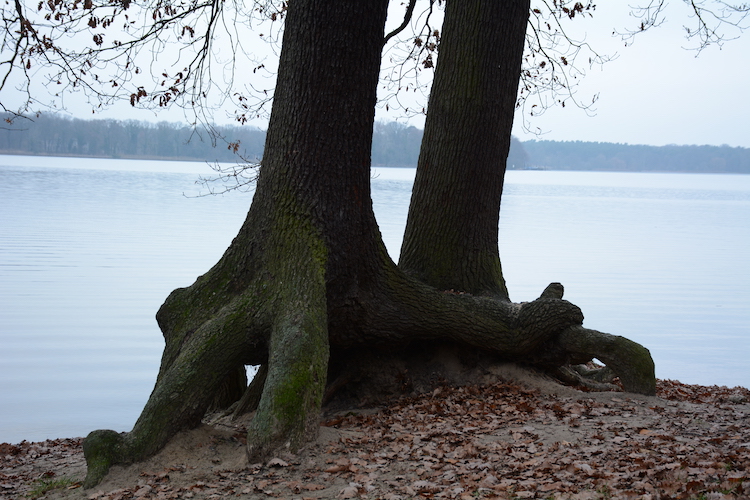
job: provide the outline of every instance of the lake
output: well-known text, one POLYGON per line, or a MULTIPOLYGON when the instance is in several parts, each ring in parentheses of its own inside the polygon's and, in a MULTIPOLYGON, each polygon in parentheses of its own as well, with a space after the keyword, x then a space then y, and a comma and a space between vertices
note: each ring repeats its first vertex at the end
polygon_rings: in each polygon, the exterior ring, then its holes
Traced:
MULTIPOLYGON (((130 430, 153 387, 164 342, 153 316, 171 290, 191 284, 197 276, 207 271, 220 257, 241 226, 252 198, 250 193, 200 197, 196 179, 211 172, 203 163, 0 156, 0 442, 83 436, 95 429, 130 430)), ((735 175, 512 171, 507 176, 500 221, 500 250, 508 288, 514 301, 534 300, 551 281, 565 285, 565 298, 581 307, 588 327, 628 337, 650 348, 657 366, 657 377, 707 385, 750 386, 750 262, 750 176, 735 175)), ((372 173, 374 206, 388 250, 397 258, 409 202, 414 170, 379 168, 372 173)))

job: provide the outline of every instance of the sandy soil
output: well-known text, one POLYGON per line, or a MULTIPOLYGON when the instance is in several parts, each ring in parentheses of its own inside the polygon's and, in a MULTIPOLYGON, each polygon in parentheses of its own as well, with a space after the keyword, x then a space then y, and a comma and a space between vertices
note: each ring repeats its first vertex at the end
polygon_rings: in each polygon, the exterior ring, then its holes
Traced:
POLYGON ((404 398, 380 408, 354 409, 324 416, 318 441, 297 454, 282 454, 263 464, 248 464, 244 452, 245 421, 232 422, 221 418, 178 436, 160 453, 146 462, 126 467, 115 467, 99 486, 85 491, 80 485, 86 473, 80 438, 31 443, 0 444, 0 500, 25 498, 110 500, 133 499, 323 499, 346 498, 383 499, 437 498, 461 499, 492 498, 553 498, 558 499, 655 498, 716 499, 750 498, 750 391, 743 388, 690 386, 671 381, 660 381, 657 398, 623 393, 579 392, 517 368, 506 367, 490 385, 438 389, 431 394, 404 398))

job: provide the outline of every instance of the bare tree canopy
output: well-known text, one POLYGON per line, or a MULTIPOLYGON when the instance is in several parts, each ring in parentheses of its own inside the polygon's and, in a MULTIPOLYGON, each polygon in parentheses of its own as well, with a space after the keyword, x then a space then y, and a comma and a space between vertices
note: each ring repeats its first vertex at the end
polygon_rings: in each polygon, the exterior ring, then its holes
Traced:
POLYGON ((146 108, 163 108, 174 105, 185 107, 192 116, 208 117, 210 111, 230 101, 239 120, 253 106, 258 109, 272 96, 268 89, 244 89, 236 80, 236 72, 255 62, 252 73, 264 72, 265 66, 248 47, 248 35, 256 24, 270 23, 271 34, 283 16, 284 6, 277 8, 271 3, 255 2, 246 7, 243 2, 208 0, 136 2, 128 0, 82 1, 51 0, 32 5, 17 0, 4 4, 0 69, 1 104, 4 110, 22 115, 50 106, 65 109, 65 96, 72 92, 83 93, 94 110, 121 100, 146 108), (38 95, 38 89, 46 87, 49 95, 38 95))
MULTIPOLYGON (((52 0, 35 3, 15 0, 2 5, 2 44, 0 48, 0 105, 3 111, 26 117, 48 108, 66 110, 66 97, 73 93, 85 95, 92 110, 103 109, 120 100, 139 107, 155 109, 181 105, 189 122, 212 123, 216 109, 229 114, 241 124, 260 116, 267 117, 275 83, 276 62, 287 2, 257 1, 247 4, 239 1, 191 0, 185 2, 114 0, 52 0)), ((589 43, 569 34, 571 23, 596 17, 596 4, 558 0, 532 2, 517 102, 532 116, 551 106, 571 104, 587 109, 598 96, 578 98, 574 89, 589 67, 609 62, 611 55, 598 53, 589 43)), ((384 59, 382 71, 382 106, 399 109, 405 114, 424 113, 442 29, 442 2, 412 0, 405 6, 392 5, 391 13, 401 24, 384 36, 384 59), (423 106, 401 97, 416 91, 423 94, 423 106)), ((712 0, 684 1, 688 15, 684 31, 696 50, 733 40, 747 28, 748 4, 712 0)), ((626 24, 613 32, 627 40, 664 22, 665 0, 632 7, 633 25, 626 24)))

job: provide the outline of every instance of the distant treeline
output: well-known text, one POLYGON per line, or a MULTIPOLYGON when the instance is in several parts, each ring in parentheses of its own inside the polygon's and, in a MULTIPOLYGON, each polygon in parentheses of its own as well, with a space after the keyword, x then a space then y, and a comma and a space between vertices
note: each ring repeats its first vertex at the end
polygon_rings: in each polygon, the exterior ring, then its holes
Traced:
POLYGON ((239 142, 238 152, 250 160, 262 155, 266 132, 256 128, 233 126, 217 127, 217 132, 226 139, 213 144, 209 134, 202 128, 167 122, 152 123, 134 120, 92 120, 74 119, 53 115, 42 115, 31 120, 17 119, 0 130, 0 152, 8 154, 21 154, 121 158, 166 159, 177 159, 211 161, 236 161, 237 157, 230 147, 229 142, 239 142))
MULTIPOLYGON (((189 126, 167 122, 152 123, 133 120, 89 120, 75 119, 54 115, 43 115, 31 121, 19 119, 12 124, 0 128, 0 153, 63 156, 83 156, 113 158, 176 159, 215 162, 234 162, 239 159, 232 145, 238 144, 237 152, 245 159, 254 160, 262 157, 265 139, 265 131, 247 126, 220 126, 215 128, 220 140, 214 141, 202 127, 194 128, 189 126)), ((416 167, 423 133, 421 129, 396 122, 376 122, 373 135, 372 158, 373 166, 416 167)), ((517 168, 527 165, 529 160, 520 142, 514 138, 508 161, 509 168, 517 168)))
POLYGON ((625 144, 573 141, 567 142, 530 140, 522 143, 530 159, 525 168, 535 168, 555 170, 606 171, 623 171, 627 172, 648 171, 675 172, 750 173, 750 148, 723 146, 684 146, 672 145, 662 146, 630 145, 625 144))
MULTIPOLYGON (((220 139, 214 143, 204 129, 167 122, 152 123, 133 120, 91 120, 73 119, 56 115, 43 115, 32 120, 18 120, 0 129, 0 153, 15 154, 104 157, 109 158, 176 159, 216 162, 233 162, 239 160, 231 145, 238 144, 237 153, 250 160, 262 158, 266 131, 246 126, 216 126, 220 139)), ((750 173, 750 149, 725 146, 649 146, 585 142, 529 141, 521 143, 514 136, 507 164, 510 169, 585 170, 598 171, 642 171, 750 173)), ((395 122, 377 122, 374 129, 372 153, 373 166, 416 167, 423 130, 395 122)))

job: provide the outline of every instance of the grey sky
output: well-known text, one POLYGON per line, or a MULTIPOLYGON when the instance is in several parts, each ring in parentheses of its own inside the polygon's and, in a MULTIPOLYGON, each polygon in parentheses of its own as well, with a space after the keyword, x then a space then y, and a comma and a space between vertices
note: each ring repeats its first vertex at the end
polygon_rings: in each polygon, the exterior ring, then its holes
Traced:
MULTIPOLYGON (((607 1, 607 5, 597 5, 597 17, 586 24, 587 40, 601 52, 610 54, 617 53, 619 57, 602 68, 589 71, 579 91, 582 100, 587 101, 594 93, 599 93, 595 117, 588 117, 584 112, 571 107, 550 109, 544 116, 534 119, 531 124, 544 130, 539 139, 593 141, 656 145, 677 144, 705 144, 750 147, 750 32, 735 40, 726 42, 723 48, 711 46, 697 56, 695 51, 683 49, 691 43, 686 40, 683 25, 690 22, 684 2, 673 2, 668 8, 666 22, 661 26, 639 35, 632 46, 625 47, 621 39, 610 37, 612 28, 628 22, 627 4, 607 1)), ((523 140, 535 137, 522 131, 517 118, 514 133, 523 140)))
MULTIPOLYGON (((616 59, 601 67, 587 68, 587 74, 576 91, 577 98, 582 102, 590 102, 593 95, 599 94, 593 117, 575 106, 555 107, 547 110, 544 115, 527 121, 532 130, 541 129, 541 134, 528 133, 522 126, 524 116, 517 115, 514 134, 522 140, 537 139, 593 141, 656 145, 675 144, 705 144, 750 147, 750 100, 748 96, 750 77, 750 32, 736 40, 726 42, 722 48, 713 45, 696 57, 696 52, 683 48, 691 42, 685 40, 683 25, 690 22, 689 13, 683 2, 676 2, 668 7, 666 23, 640 35, 627 48, 620 38, 611 36, 613 29, 636 24, 625 2, 608 2, 598 6, 594 19, 569 23, 573 37, 584 38, 600 54, 617 55, 616 59)), ((184 115, 179 111, 155 115, 146 111, 136 111, 126 105, 92 116, 103 118, 132 118, 142 120, 182 121, 184 115)), ((404 7, 398 2, 394 2, 388 23, 396 25, 400 23, 404 7)), ((76 116, 91 119, 90 106, 69 105, 76 99, 70 98, 68 110, 81 110, 76 116)), ((398 116, 380 109, 378 119, 392 119, 398 116)), ((424 118, 417 117, 408 121, 418 127, 423 127, 424 118)), ((265 128, 265 121, 258 121, 251 124, 265 128)))

